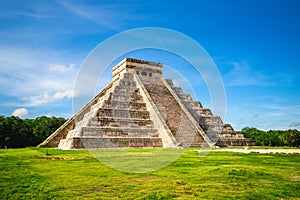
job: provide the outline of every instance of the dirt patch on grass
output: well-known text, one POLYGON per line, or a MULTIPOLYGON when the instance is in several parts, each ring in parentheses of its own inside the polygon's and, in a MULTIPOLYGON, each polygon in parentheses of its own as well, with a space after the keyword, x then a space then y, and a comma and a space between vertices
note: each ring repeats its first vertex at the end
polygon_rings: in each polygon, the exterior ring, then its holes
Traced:
POLYGON ((244 148, 246 149, 239 149, 226 148, 222 149, 214 149, 211 151, 216 152, 229 152, 246 153, 258 153, 267 154, 271 153, 274 154, 278 153, 291 154, 300 154, 300 149, 250 149, 244 148))
POLYGON ((294 180, 299 181, 300 180, 300 176, 292 176, 291 179, 294 180))

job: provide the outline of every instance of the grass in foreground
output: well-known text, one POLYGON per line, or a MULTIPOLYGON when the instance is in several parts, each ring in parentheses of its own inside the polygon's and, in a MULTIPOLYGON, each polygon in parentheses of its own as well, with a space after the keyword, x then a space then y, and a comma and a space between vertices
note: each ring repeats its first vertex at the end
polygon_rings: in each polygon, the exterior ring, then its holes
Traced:
MULTIPOLYGON (((294 199, 300 199, 300 154, 259 154, 255 153, 247 154, 215 152, 210 152, 206 157, 199 157, 198 153, 192 149, 185 152, 182 156, 169 166, 154 172, 144 173, 128 173, 117 171, 106 166, 93 157, 88 151, 63 151, 55 149, 48 149, 48 156, 45 149, 25 148, 27 149, 16 149, 0 150, 0 199, 51 199, 55 198, 90 199, 169 199, 173 198, 190 199, 294 199)), ((137 153, 154 150, 131 150, 137 153)))

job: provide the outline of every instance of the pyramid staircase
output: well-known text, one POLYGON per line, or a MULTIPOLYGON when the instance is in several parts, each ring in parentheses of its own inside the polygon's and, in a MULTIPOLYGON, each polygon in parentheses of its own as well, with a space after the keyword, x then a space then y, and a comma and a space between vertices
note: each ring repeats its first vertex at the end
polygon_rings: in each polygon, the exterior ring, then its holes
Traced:
POLYGON ((159 136, 158 131, 154 126, 153 122, 150 118, 149 112, 146 107, 146 106, 133 78, 133 74, 123 74, 122 78, 115 82, 114 86, 101 98, 91 107, 90 111, 85 114, 82 120, 78 122, 73 130, 69 131, 68 136, 64 139, 60 140, 58 147, 63 149, 76 148, 86 148, 90 149, 97 148, 114 148, 137 147, 162 147, 162 140, 159 136))
POLYGON ((45 140, 39 147, 57 147, 63 149, 90 149, 113 148, 160 147, 205 147, 212 146, 216 144, 220 146, 230 146, 253 145, 253 141, 247 139, 239 132, 234 131, 230 124, 224 124, 219 116, 214 116, 210 109, 203 108, 199 101, 194 101, 190 95, 184 93, 180 87, 174 86, 172 80, 166 80, 162 78, 162 64, 128 58, 120 62, 117 66, 113 68, 112 78, 112 82, 110 83, 64 124, 45 140))

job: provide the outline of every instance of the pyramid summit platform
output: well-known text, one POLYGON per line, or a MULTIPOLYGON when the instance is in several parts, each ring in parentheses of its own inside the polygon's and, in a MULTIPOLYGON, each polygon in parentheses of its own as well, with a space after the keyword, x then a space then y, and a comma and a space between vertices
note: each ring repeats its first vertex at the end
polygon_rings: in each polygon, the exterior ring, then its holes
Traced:
POLYGON ((43 142, 38 147, 57 147, 63 149, 91 149, 114 148, 131 148, 164 147, 168 148, 181 147, 204 147, 216 145, 221 146, 235 146, 254 145, 253 141, 247 139, 239 132, 234 131, 230 124, 224 124, 219 116, 214 116, 210 109, 202 107, 201 103, 192 99, 190 95, 184 93, 180 87, 174 86, 172 80, 167 80, 162 77, 163 69, 163 64, 130 58, 125 58, 112 69, 112 81, 80 110, 43 142))

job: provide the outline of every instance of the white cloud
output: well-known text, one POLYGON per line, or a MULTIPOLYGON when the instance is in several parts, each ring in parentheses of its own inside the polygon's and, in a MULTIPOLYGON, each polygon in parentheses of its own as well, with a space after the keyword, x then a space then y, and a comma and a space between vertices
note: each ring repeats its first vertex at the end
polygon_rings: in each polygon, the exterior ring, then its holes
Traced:
POLYGON ((15 98, 14 102, 7 102, 4 98, 0 100, 0 105, 8 105, 16 107, 41 106, 50 102, 58 102, 63 99, 69 99, 77 94, 72 92, 73 85, 77 74, 76 71, 76 66, 82 61, 79 59, 77 64, 70 64, 66 65, 62 63, 72 63, 77 60, 68 54, 61 54, 59 55, 54 52, 45 50, 45 51, 35 49, 31 50, 15 47, 0 47, 0 93, 5 96, 12 98, 15 98), (44 54, 48 54, 47 58, 44 54), (50 63, 58 63, 54 65, 50 63))
MULTIPOLYGON (((67 88, 72 88, 74 80, 76 76, 76 71, 75 64, 65 65, 60 63, 66 63, 66 57, 70 60, 74 60, 71 55, 67 54, 58 55, 54 52, 40 49, 38 50, 27 49, 15 47, 0 47, 0 78, 1 80, 0 85, 5 85, 7 90, 1 90, 0 92, 12 96, 24 96, 27 94, 37 94, 42 92, 40 91, 49 91, 53 92, 58 89, 63 90, 67 88), (62 61, 55 65, 49 65, 54 61, 62 61), (51 71, 56 73, 45 73, 45 71, 51 71), (53 88, 54 83, 57 87, 53 88), (44 54, 48 55, 46 59, 44 54)), ((80 58, 77 62, 81 62, 80 58)))
POLYGON ((26 108, 19 108, 15 109, 12 113, 12 116, 14 116, 22 118, 27 116, 29 112, 26 108))
POLYGON ((61 64, 57 64, 53 65, 48 68, 49 72, 53 72, 55 73, 62 74, 73 71, 74 69, 74 64, 69 64, 69 66, 68 66, 61 64))
POLYGON ((78 95, 79 92, 72 89, 68 89, 64 91, 60 91, 50 94, 48 92, 44 92, 42 95, 27 97, 23 98, 24 101, 28 102, 28 106, 37 106, 43 104, 44 104, 61 100, 67 98, 65 99, 70 99, 78 95))
POLYGON ((54 99, 59 99, 68 98, 72 98, 77 95, 76 91, 71 90, 67 90, 62 92, 57 92, 51 97, 54 99))

